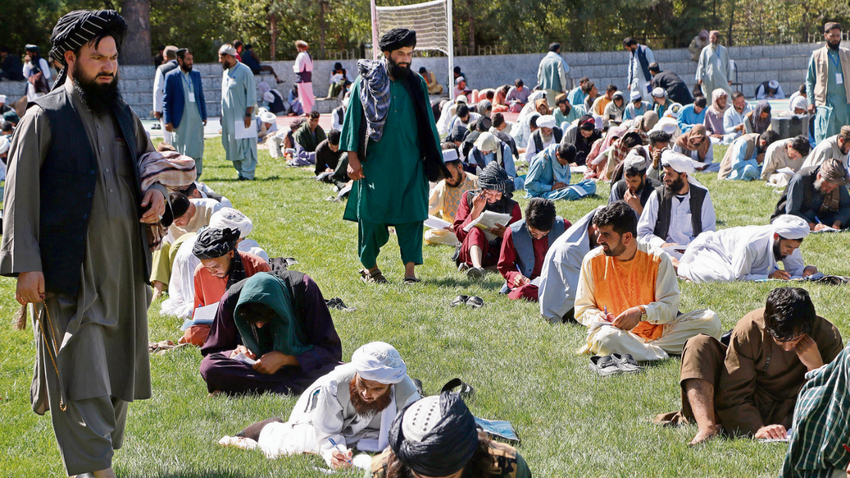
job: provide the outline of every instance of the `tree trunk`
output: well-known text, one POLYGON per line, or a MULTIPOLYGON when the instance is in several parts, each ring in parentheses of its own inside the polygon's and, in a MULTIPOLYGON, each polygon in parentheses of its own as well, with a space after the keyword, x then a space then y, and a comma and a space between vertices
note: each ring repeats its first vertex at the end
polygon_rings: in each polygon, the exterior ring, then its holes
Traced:
POLYGON ((126 38, 121 49, 121 63, 129 65, 152 65, 150 22, 150 0, 124 0, 121 13, 128 26, 126 38))
POLYGON ((269 19, 270 29, 270 57, 271 61, 276 61, 276 37, 277 33, 276 22, 276 18, 277 14, 271 14, 269 19))
POLYGON ((734 16, 735 10, 735 4, 733 0, 731 9, 730 14, 728 30, 728 36, 727 43, 728 47, 734 46, 733 35, 734 16))
POLYGON ((468 19, 469 35, 469 41, 470 51, 471 55, 476 55, 475 46, 475 37, 474 14, 474 0, 467 0, 468 19))
POLYGON ((327 4, 327 0, 319 0, 319 11, 318 18, 319 30, 320 56, 321 60, 326 58, 325 45, 326 32, 327 26, 325 20, 325 9, 327 4))

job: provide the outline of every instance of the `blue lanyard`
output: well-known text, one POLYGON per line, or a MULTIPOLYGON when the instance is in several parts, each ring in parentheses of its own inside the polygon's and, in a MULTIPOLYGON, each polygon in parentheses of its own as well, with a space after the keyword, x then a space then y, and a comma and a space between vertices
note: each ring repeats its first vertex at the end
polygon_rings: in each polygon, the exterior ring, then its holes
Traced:
POLYGON ((834 59, 832 55, 829 54, 829 51, 827 55, 828 56, 831 62, 840 70, 841 70, 841 66, 839 54, 837 52, 835 56, 839 58, 835 59, 834 59))
POLYGON ((195 92, 194 91, 193 85, 189 78, 186 78, 190 76, 191 75, 184 75, 181 73, 182 78, 183 76, 183 81, 186 83, 188 88, 191 93, 195 92))

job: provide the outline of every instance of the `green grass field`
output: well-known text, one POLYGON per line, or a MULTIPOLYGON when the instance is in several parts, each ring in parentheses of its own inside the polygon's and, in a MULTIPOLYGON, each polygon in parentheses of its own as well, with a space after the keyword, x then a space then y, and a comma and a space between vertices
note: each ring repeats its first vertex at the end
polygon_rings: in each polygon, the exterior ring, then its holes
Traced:
MULTIPOLYGON (((378 261, 390 283, 379 287, 359 281, 355 224, 341 221, 344 205, 323 200, 332 193, 328 186, 314 181, 311 169, 290 169, 261 150, 256 182, 235 182, 236 172, 225 159, 218 137, 207 141, 203 180, 254 220, 253 236, 272 256, 293 256, 300 262, 294 268, 310 275, 320 285, 325 298, 340 297, 357 311, 332 313, 342 342, 344 360, 362 343, 380 339, 394 345, 406 360, 410 375, 422 379, 427 393, 434 394, 450 378, 461 377, 477 389, 467 405, 479 417, 512 421, 523 443, 518 447, 537 477, 735 477, 776 476, 786 451, 784 444, 761 444, 748 439, 719 439, 694 449, 687 446, 697 427, 661 428, 650 423, 655 414, 678 409, 680 401, 677 358, 649 366, 644 374, 600 379, 588 370, 588 357, 575 354, 587 334, 583 327, 552 325, 539 317, 537 304, 511 301, 498 293, 502 278, 494 273, 475 283, 455 271, 449 247, 424 247, 425 264, 416 270, 423 283, 404 287, 398 248, 392 238, 378 261), (479 310, 448 307, 451 300, 460 293, 482 296, 487 305, 479 310)), ((168 354, 151 356, 153 399, 131 404, 124 448, 115 453, 115 470, 120 477, 198 478, 203 477, 287 477, 322 476, 323 460, 314 456, 300 456, 269 461, 260 453, 221 448, 216 441, 253 422, 275 416, 286 418, 298 397, 275 396, 209 397, 197 369, 201 358, 198 348, 182 348, 168 354)), ((47 477, 65 475, 48 416, 39 417, 30 411, 29 390, 34 359, 33 330, 13 331, 10 322, 16 307, 13 279, 0 279, 0 306, 5 319, 0 327, 0 424, 0 468, 5 476, 47 477)), ((779 195, 761 183, 717 182, 713 173, 697 176, 711 190, 720 228, 767 223, 779 195)), ((767 294, 778 282, 694 285, 680 282, 683 311, 706 307, 716 311, 727 331, 749 310, 763 306, 767 294)), ((850 275, 846 235, 811 235, 803 245, 804 258, 830 274, 850 275)), ((850 331, 845 288, 806 284, 819 313, 836 323, 842 332, 850 331)), ((180 320, 160 315, 159 301, 150 308, 150 341, 178 340, 180 320)), ((597 197, 558 205, 559 214, 572 221, 608 200, 608 187, 602 186, 597 197)), ((722 147, 714 155, 722 159, 722 147)))

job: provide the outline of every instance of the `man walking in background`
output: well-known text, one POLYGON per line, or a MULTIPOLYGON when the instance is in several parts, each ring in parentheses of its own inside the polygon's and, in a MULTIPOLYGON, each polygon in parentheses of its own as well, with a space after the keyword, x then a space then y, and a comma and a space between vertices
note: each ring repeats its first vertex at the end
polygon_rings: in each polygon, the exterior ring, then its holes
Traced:
POLYGON ((254 131, 254 120, 256 100, 256 89, 254 75, 248 67, 236 60, 236 50, 230 43, 220 46, 219 53, 219 61, 224 69, 222 80, 221 111, 222 143, 225 150, 227 160, 233 162, 234 167, 238 172, 238 180, 253 180, 257 163, 257 137, 254 131), (251 130, 252 134, 248 135, 237 135, 237 122, 241 122, 245 130, 251 130))
POLYGON ((540 62, 538 70, 538 84, 546 91, 547 101, 550 108, 554 108, 556 96, 569 90, 568 89, 567 75, 569 68, 560 53, 560 44, 556 43, 552 43, 549 47, 549 51, 540 62))
POLYGON ((296 75, 296 84, 299 98, 305 114, 311 113, 315 101, 312 86, 313 59, 307 51, 309 47, 307 43, 301 40, 297 40, 295 45, 299 53, 292 68, 296 75))
POLYGON ((160 124, 159 128, 163 129, 163 141, 168 144, 172 144, 172 133, 165 129, 165 122, 163 116, 163 103, 165 88, 165 82, 164 77, 170 72, 178 68, 178 64, 176 58, 177 46, 167 46, 163 51, 165 62, 157 67, 154 80, 153 103, 153 114, 160 124))
POLYGON ((809 113, 817 115, 815 119, 815 142, 819 143, 825 138, 838 134, 841 127, 850 123, 850 109, 848 105, 850 94, 850 50, 840 47, 842 35, 842 29, 839 23, 830 22, 825 25, 824 30, 825 46, 813 52, 809 62, 806 80, 806 92, 809 113))
POLYGON ((639 91, 643 101, 651 104, 653 101, 651 97, 651 85, 652 77, 649 69, 649 65, 655 62, 654 54, 651 49, 644 45, 640 45, 633 37, 628 37, 623 40, 623 46, 626 51, 630 52, 627 83, 630 92, 639 91))
POLYGON ((726 48, 719 44, 720 38, 719 31, 711 31, 709 36, 710 42, 703 50, 701 54, 697 69, 696 80, 708 102, 708 106, 711 106, 713 101, 713 92, 719 88, 725 90, 728 96, 732 94, 730 87, 731 68, 729 56, 726 48))
POLYGON ((207 120, 205 101, 200 73, 193 70, 193 55, 191 51, 185 48, 177 51, 177 60, 179 67, 166 75, 163 103, 164 119, 166 131, 174 134, 173 143, 179 153, 194 158, 198 179, 201 175, 204 146, 204 130, 207 120))

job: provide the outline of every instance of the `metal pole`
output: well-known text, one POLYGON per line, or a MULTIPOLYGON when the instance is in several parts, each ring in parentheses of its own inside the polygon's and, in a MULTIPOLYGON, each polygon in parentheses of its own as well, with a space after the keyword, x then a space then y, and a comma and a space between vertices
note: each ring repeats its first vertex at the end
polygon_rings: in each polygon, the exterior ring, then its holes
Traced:
POLYGON ((376 0, 370 0, 371 15, 372 21, 372 46, 373 60, 377 60, 379 48, 378 47, 378 20, 376 6, 376 0))
POLYGON ((453 47, 453 31, 452 0, 446 0, 447 18, 448 42, 448 80, 449 96, 450 100, 454 100, 454 84, 453 69, 454 65, 453 62, 454 58, 453 47))

